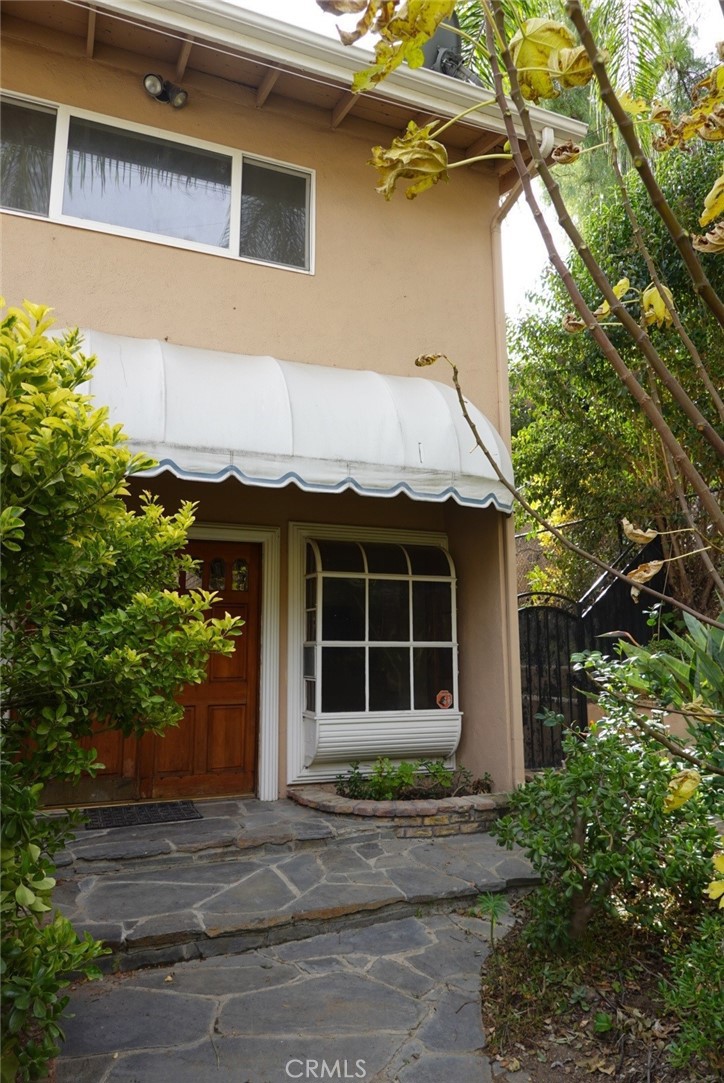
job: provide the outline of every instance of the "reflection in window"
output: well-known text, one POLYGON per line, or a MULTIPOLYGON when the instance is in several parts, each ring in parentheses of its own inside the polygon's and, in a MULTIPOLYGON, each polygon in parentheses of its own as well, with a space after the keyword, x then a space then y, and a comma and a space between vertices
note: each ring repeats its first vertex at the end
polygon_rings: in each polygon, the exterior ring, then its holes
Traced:
POLYGON ((232 568, 232 589, 236 591, 245 592, 249 590, 248 581, 248 563, 244 560, 239 558, 234 561, 232 568))
POLYGON ((63 213, 70 216, 220 247, 228 247, 231 203, 231 157, 152 136, 73 117, 70 121, 63 213))
POLYGON ((201 577, 202 564, 198 561, 197 566, 194 570, 185 573, 185 591, 198 590, 202 589, 202 575, 201 577))
POLYGON ((454 611, 454 571, 445 550, 437 547, 330 541, 308 542, 306 559, 304 673, 306 710, 326 713, 434 711, 443 708, 440 692, 455 694, 456 657, 454 611), (319 690, 308 687, 312 678, 320 683, 319 690))
POLYGON ((221 591, 225 588, 226 570, 225 561, 221 558, 215 558, 211 560, 209 568, 209 585, 208 589, 214 591, 221 591))
POLYGON ((242 173, 240 256, 305 269, 309 267, 308 233, 309 175, 244 159, 242 173))
POLYGON ((0 105, 0 196, 3 207, 46 216, 49 211, 49 206, 56 119, 54 111, 30 107, 16 102, 2 101, 0 105))
POLYGON ((361 640, 365 639, 365 583, 363 579, 329 578, 323 581, 323 638, 328 641, 361 640))

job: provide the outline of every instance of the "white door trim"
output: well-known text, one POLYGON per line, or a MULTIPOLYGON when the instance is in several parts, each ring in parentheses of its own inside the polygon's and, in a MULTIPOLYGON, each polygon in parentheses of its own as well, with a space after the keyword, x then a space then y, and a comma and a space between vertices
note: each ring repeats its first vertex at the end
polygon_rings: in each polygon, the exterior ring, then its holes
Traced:
POLYGON ((257 767, 257 797, 263 801, 278 800, 279 742, 278 722, 279 718, 280 566, 280 528, 237 526, 213 523, 197 523, 189 530, 189 538, 197 540, 261 543, 262 556, 259 699, 259 741, 257 767))

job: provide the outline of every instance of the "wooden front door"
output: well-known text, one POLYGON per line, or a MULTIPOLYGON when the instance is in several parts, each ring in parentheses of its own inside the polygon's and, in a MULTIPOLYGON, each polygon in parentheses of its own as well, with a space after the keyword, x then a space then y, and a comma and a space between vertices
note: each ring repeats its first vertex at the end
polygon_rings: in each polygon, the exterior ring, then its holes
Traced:
POLYGON ((184 716, 177 727, 168 729, 163 736, 148 735, 142 739, 140 792, 141 798, 167 798, 255 793, 256 776, 258 712, 261 548, 253 543, 194 541, 189 544, 189 552, 199 563, 196 574, 187 576, 182 589, 203 589, 217 591, 219 596, 212 607, 212 615, 222 616, 226 612, 245 621, 242 632, 235 640, 235 650, 231 656, 211 656, 207 679, 203 684, 187 686, 179 698, 184 708, 184 716))

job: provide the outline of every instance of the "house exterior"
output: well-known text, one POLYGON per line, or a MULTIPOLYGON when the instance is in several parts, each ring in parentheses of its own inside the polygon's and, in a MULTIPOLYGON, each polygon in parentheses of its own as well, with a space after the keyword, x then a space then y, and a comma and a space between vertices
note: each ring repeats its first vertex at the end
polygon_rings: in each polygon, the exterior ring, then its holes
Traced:
MULTIPOLYGON (((160 466, 133 486, 155 492, 170 511, 186 498, 199 502, 191 549, 201 562, 197 584, 219 591, 219 606, 247 622, 233 658, 211 660, 208 682, 183 695, 185 716, 177 731, 138 742, 113 733, 97 739, 104 774, 54 798, 80 802, 253 793, 266 801, 285 795, 287 785, 331 780, 353 760, 453 756, 476 774, 489 771, 498 790, 522 781, 523 767, 511 498, 469 432, 444 368, 414 369, 417 355, 443 351, 457 363, 481 438, 506 478, 511 476, 499 241, 500 203, 516 176, 506 160, 470 166, 416 201, 380 199, 367 161, 372 145, 388 145, 411 118, 453 117, 486 94, 479 88, 432 71, 401 69, 372 93, 355 98, 348 89, 366 54, 217 0, 105 0, 101 2, 2 2, 2 291, 11 305, 28 299, 53 306, 60 326, 80 326, 98 363, 90 390, 126 428, 133 448, 154 454, 160 466)), ((499 110, 489 104, 449 128, 444 136, 452 159, 499 151, 506 139, 499 110)), ((535 127, 549 145, 580 134, 581 125, 533 108, 535 127)))

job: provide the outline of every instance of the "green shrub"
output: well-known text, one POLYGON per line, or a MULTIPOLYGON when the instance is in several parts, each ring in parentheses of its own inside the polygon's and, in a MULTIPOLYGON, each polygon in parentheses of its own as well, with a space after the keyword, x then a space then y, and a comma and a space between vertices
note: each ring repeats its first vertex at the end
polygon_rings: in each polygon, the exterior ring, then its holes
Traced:
POLYGON ((336 779, 336 791, 340 796, 364 800, 380 800, 440 798, 491 792, 493 779, 487 774, 478 779, 473 778, 472 773, 463 767, 453 769, 446 767, 443 760, 400 761, 396 764, 388 758, 379 756, 368 775, 362 772, 358 761, 352 762, 346 775, 339 775, 336 779))
POLYGON ((722 992, 724 988, 724 921, 720 914, 712 913, 701 921, 686 944, 671 959, 671 979, 662 989, 666 1005, 679 1019, 680 1029, 671 1049, 671 1063, 677 1067, 685 1067, 693 1061, 702 1061, 711 1069, 724 1070, 724 1012, 722 1008, 722 992))
POLYGON ((52 911, 53 858, 74 828, 73 819, 38 816, 42 787, 50 779, 73 782, 102 768, 92 750, 82 750, 79 743, 99 721, 128 735, 163 731, 183 714, 174 697, 185 683, 203 681, 210 652, 231 653, 239 621, 206 619, 210 596, 204 592, 178 593, 179 574, 193 565, 182 553, 194 510, 188 503, 170 517, 149 497, 137 513, 126 508, 127 476, 153 465, 149 458, 128 453, 120 425, 109 425, 106 410, 97 410, 78 388, 88 380, 95 361, 81 353, 78 333, 51 339, 47 309, 26 303, 24 310, 10 309, 0 325, 0 440, 2 587, 3 791, 0 856, 2 865, 2 1083, 40 1079, 62 1036, 59 1020, 67 998, 61 994, 70 974, 93 976, 93 961, 103 948, 89 937, 79 938, 68 921, 52 911))
POLYGON ((667 813, 663 805, 672 771, 670 763, 653 740, 632 734, 618 722, 604 720, 594 725, 583 735, 569 735, 563 738, 565 761, 561 770, 547 770, 510 796, 510 812, 491 828, 503 846, 521 845, 543 882, 529 902, 533 918, 527 929, 530 940, 555 945, 581 937, 594 914, 601 911, 626 913, 642 925, 660 930, 669 929, 703 906, 702 894, 711 877, 710 864, 717 834, 709 821, 705 802, 698 793, 683 808, 667 813))

